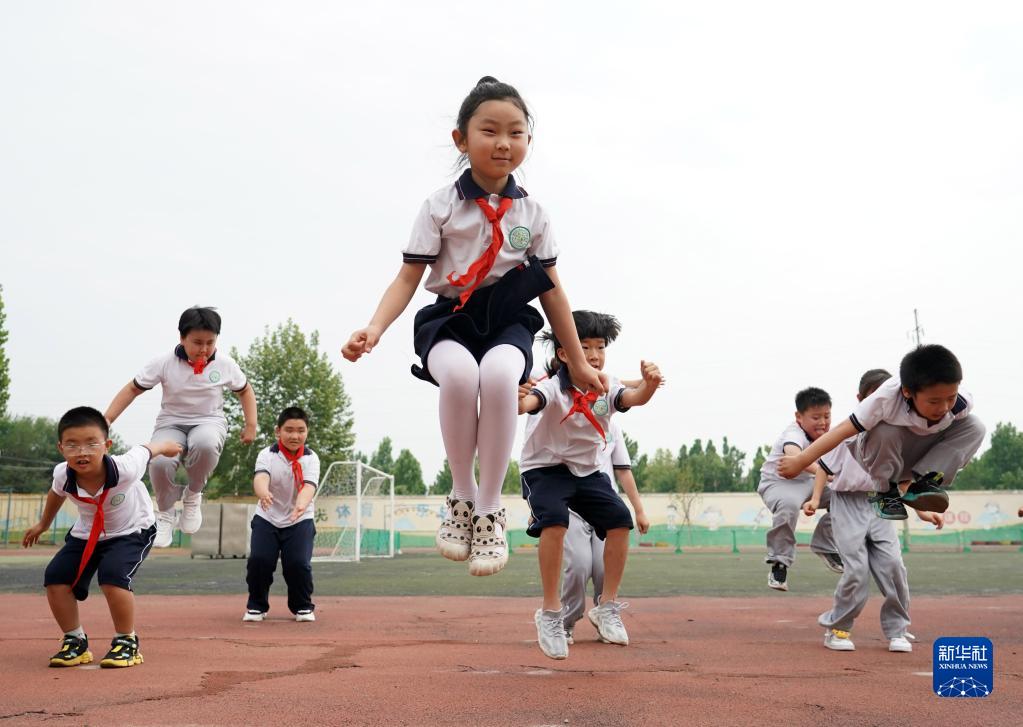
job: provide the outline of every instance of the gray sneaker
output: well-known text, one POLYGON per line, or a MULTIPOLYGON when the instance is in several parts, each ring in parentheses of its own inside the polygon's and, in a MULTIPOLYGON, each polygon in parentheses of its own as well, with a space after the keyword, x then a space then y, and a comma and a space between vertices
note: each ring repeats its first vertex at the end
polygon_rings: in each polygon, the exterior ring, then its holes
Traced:
POLYGON ((548 611, 539 608, 535 613, 534 618, 537 630, 538 643, 541 650, 545 655, 553 659, 565 659, 568 655, 568 645, 566 639, 564 623, 561 611, 548 611))
POLYGON ((621 610, 628 607, 627 602, 610 601, 612 602, 603 602, 588 611, 588 618, 596 628, 602 641, 613 644, 628 645, 629 639, 620 615, 621 610))
POLYGON ((574 644, 574 627, 566 626, 565 631, 566 642, 569 646, 574 644))

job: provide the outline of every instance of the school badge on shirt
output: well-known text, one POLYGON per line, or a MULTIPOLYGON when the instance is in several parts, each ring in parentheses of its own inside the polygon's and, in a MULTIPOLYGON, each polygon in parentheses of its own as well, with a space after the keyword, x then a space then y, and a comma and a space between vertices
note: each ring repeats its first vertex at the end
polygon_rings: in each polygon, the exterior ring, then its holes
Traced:
POLYGON ((111 507, 115 507, 119 505, 124 501, 125 497, 124 493, 118 493, 112 498, 109 503, 111 507))
POLYGON ((209 379, 211 383, 218 383, 221 379, 221 373, 215 370, 210 372, 209 379))
POLYGON ((591 407, 592 412, 597 416, 606 416, 610 410, 609 404, 605 398, 595 400, 591 407))
POLYGON ((531 239, 531 234, 528 228, 521 226, 515 226, 509 233, 508 239, 511 247, 516 250, 524 250, 530 245, 531 239))
POLYGON ((986 697, 993 691, 994 659, 992 641, 983 637, 942 637, 935 640, 933 646, 933 688, 938 697, 967 698, 986 697))

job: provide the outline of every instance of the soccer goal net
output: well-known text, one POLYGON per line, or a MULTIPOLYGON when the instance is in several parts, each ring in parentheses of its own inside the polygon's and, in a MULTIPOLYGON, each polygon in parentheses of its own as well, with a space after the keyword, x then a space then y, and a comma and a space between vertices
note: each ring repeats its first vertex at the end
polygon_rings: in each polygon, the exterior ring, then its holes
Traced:
POLYGON ((394 513, 394 477, 361 462, 332 462, 322 476, 316 497, 316 535, 314 543, 313 561, 359 561, 364 558, 379 557, 393 557, 395 552, 394 513))

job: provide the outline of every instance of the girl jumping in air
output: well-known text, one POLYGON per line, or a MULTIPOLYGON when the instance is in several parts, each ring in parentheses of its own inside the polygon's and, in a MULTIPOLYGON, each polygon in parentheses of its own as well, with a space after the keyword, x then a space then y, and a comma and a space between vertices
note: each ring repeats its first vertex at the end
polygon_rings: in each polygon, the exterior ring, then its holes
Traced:
POLYGON ((385 331, 407 307, 428 266, 426 289, 438 296, 436 302, 419 310, 414 321, 414 349, 422 364, 411 367, 413 375, 440 387, 439 408, 441 430, 453 482, 446 515, 435 538, 440 553, 451 560, 468 561, 471 575, 498 573, 507 563, 506 518, 499 500, 517 426, 518 387, 532 371, 532 338, 543 326, 543 318, 529 303, 537 296, 555 334, 563 343, 579 383, 598 393, 606 392, 606 378, 587 363, 576 332, 570 306, 555 269, 558 250, 546 212, 516 182, 512 174, 524 160, 531 142, 532 117, 517 89, 488 76, 481 79, 461 104, 452 138, 468 167, 455 182, 429 196, 419 211, 397 275, 388 286, 368 326, 354 332, 341 352, 351 362, 372 351, 385 331), (479 457, 479 484, 474 475, 474 458, 479 457))

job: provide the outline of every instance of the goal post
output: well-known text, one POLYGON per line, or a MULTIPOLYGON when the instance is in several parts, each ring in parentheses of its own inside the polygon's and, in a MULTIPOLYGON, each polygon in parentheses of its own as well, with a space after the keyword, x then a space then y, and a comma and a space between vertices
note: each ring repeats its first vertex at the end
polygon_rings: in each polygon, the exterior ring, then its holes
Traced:
POLYGON ((364 558, 393 557, 395 552, 394 514, 395 508, 394 479, 392 475, 358 461, 331 462, 321 479, 316 496, 316 533, 313 552, 313 562, 359 561, 364 558))

